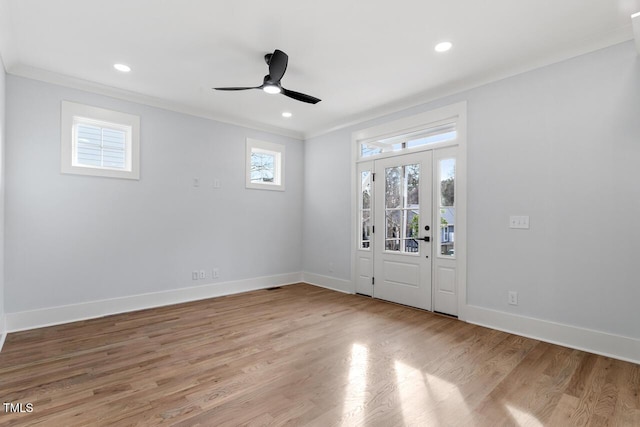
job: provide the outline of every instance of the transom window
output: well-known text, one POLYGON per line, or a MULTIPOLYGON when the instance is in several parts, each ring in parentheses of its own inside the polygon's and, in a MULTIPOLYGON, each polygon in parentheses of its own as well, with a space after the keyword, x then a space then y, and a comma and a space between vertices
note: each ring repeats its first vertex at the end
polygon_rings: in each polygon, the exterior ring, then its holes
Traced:
POLYGON ((360 144, 360 158, 364 158, 376 156, 384 154, 414 149, 419 147, 452 141, 457 138, 457 133, 455 123, 443 123, 438 125, 427 128, 409 132, 391 137, 385 138, 377 138, 372 140, 362 141, 360 144))

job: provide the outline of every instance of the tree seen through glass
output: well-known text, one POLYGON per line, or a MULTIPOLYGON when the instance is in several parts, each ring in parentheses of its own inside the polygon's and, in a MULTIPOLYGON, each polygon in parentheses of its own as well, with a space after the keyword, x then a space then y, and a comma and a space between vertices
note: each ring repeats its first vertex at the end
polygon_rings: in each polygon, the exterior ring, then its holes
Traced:
POLYGON ((371 171, 363 171, 361 174, 361 191, 360 212, 361 234, 361 243, 360 245, 361 249, 370 249, 371 231, 371 171))
POLYGON ((385 250, 389 251, 417 253, 419 249, 418 242, 414 239, 418 236, 419 213, 420 164, 414 164, 387 168, 385 170, 385 250))
POLYGON ((251 183, 273 183, 275 174, 275 155, 261 152, 251 152, 251 183))
POLYGON ((443 159, 440 162, 440 205, 439 213, 440 219, 440 233, 439 237, 440 253, 441 256, 455 256, 454 240, 455 234, 455 219, 456 215, 455 206, 455 173, 456 159, 443 159))

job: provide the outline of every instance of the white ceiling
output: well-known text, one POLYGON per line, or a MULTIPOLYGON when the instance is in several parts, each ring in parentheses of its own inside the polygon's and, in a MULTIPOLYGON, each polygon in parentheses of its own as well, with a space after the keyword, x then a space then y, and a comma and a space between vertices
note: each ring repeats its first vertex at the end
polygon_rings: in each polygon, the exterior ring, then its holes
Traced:
POLYGON ((7 72, 80 87, 185 112, 304 138, 408 106, 634 38, 630 15, 640 10, 640 0, 330 0, 316 1, 294 0, 0 0, 0 50, 7 72), (268 71, 263 56, 277 48, 289 54, 289 67, 282 81, 284 87, 323 99, 314 106, 260 91, 224 92, 210 90, 218 86, 257 86, 268 71), (455 43, 452 50, 443 54, 434 52, 434 44, 445 39, 455 43), (111 67, 115 62, 127 63, 134 70, 128 74, 119 73, 111 67), (294 113, 291 119, 280 117, 283 110, 294 113))

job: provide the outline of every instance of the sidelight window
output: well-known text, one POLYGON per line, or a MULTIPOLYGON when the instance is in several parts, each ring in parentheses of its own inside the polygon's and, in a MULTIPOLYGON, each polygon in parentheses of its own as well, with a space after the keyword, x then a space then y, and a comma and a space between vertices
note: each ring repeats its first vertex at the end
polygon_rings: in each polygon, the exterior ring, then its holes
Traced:
POLYGON ((359 211, 360 213, 359 218, 361 226, 360 241, 360 249, 370 249, 372 236, 372 220, 371 216, 372 210, 372 179, 373 175, 370 170, 360 172, 360 192, 359 211))
POLYGON ((438 163, 439 189, 439 222, 440 226, 439 239, 439 256, 446 257, 455 257, 455 228, 456 216, 455 193, 455 172, 456 162, 455 158, 442 159, 438 163))

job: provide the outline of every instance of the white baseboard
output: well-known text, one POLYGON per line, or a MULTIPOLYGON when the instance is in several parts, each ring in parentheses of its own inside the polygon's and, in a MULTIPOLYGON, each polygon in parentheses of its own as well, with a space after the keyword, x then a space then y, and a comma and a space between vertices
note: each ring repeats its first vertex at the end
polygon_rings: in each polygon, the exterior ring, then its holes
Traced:
POLYGON ((219 282, 198 286, 171 290, 82 303, 6 314, 5 332, 13 332, 67 323, 121 313, 199 300, 204 299, 302 282, 302 273, 297 272, 286 274, 253 278, 235 281, 219 282))
MULTIPOLYGON (((461 308, 465 315, 464 321, 486 327, 550 343, 635 363, 640 365, 640 340, 574 326, 502 312, 470 305, 461 308)), ((303 271, 302 276, 303 281, 310 284, 346 293, 354 293, 352 282, 350 281, 303 271)))
MULTIPOLYGON (((0 351, 8 333, 95 318, 121 313, 187 302, 302 282, 345 293, 353 293, 352 281, 306 272, 253 278, 145 294, 89 302, 6 314, 0 317, 0 351)), ((588 329, 493 310, 475 306, 468 305, 464 308, 467 322, 555 344, 640 364, 640 340, 588 329)))
POLYGON ((475 306, 467 305, 465 309, 466 321, 473 324, 499 330, 534 339, 609 357, 640 364, 640 340, 593 330, 507 313, 475 306))
POLYGON ((308 272, 302 272, 302 280, 306 283, 317 286, 341 292, 350 294, 354 293, 352 282, 347 280, 317 274, 308 272))

